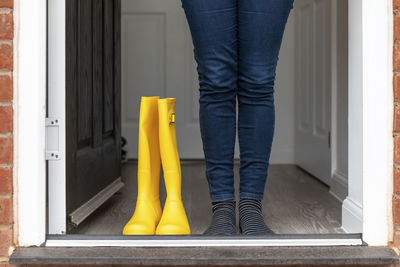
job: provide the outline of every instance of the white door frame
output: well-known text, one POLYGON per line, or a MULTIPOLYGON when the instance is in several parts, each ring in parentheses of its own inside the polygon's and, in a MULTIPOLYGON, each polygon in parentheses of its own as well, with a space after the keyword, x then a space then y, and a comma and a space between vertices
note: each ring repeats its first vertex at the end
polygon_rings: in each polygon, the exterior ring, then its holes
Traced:
POLYGON ((342 224, 344 229, 350 232, 362 232, 364 240, 369 244, 384 245, 392 238, 392 205, 393 142, 392 131, 393 116, 392 65, 393 33, 392 0, 349 0, 349 7, 349 187, 349 194, 343 203, 342 216, 342 224))
POLYGON ((14 4, 15 35, 14 40, 14 80, 14 165, 13 171, 14 199, 14 233, 18 233, 18 244, 22 246, 39 245, 44 242, 46 231, 46 180, 45 157, 44 149, 45 145, 46 88, 46 41, 46 15, 46 0, 34 0, 30 1, 16 0, 14 4))
MULTIPOLYGON (((349 231, 362 231, 364 240, 370 245, 385 245, 391 240, 392 232, 391 203, 392 188, 393 152, 392 123, 393 118, 392 65, 393 30, 392 0, 349 0, 349 195, 343 205, 343 227, 349 231)), ((15 39, 15 68, 14 72, 15 108, 14 118, 15 122, 14 170, 15 186, 16 230, 19 246, 40 245, 46 240, 46 166, 45 162, 46 58, 46 0, 17 1, 15 6, 16 32, 15 39)), ((65 0, 48 2, 54 4, 49 6, 55 13, 49 17, 49 37, 49 56, 49 85, 51 90, 60 90, 60 95, 64 95, 65 83, 65 15, 65 0)), ((56 224, 65 223, 65 190, 59 186, 57 193, 53 192, 57 199, 64 197, 63 201, 53 202, 57 206, 50 206, 49 212, 63 213, 56 224)), ((65 131, 64 99, 60 98, 59 108, 49 110, 49 116, 60 118, 61 140, 65 131)), ((65 161, 60 160, 58 166, 59 177, 57 183, 65 183, 65 161)), ((62 224, 50 227, 56 232, 66 228, 62 224)), ((66 143, 58 143, 62 159, 66 143)), ((52 186, 53 180, 48 185, 52 186)))
POLYGON ((65 62, 66 48, 66 36, 65 29, 66 25, 65 6, 65 1, 56 1, 50 0, 48 3, 48 62, 48 117, 58 121, 58 132, 59 136, 58 141, 58 149, 59 160, 52 160, 48 162, 48 234, 66 234, 66 161, 65 157, 66 143, 66 113, 65 115, 66 108, 65 104, 66 68, 65 62))

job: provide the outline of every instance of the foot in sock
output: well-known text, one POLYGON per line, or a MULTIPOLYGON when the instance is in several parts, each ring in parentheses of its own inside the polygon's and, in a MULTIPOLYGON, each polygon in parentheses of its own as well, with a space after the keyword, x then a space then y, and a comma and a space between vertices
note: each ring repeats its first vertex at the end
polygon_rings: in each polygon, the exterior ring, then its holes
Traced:
POLYGON ((236 235, 236 211, 235 213, 236 205, 236 201, 232 200, 227 201, 213 202, 212 205, 212 212, 213 212, 211 225, 207 229, 203 234, 206 235, 236 235))
POLYGON ((262 211, 261 206, 262 208, 261 200, 247 199, 239 199, 239 227, 242 234, 247 235, 260 235, 275 234, 265 223, 262 215, 262 211))

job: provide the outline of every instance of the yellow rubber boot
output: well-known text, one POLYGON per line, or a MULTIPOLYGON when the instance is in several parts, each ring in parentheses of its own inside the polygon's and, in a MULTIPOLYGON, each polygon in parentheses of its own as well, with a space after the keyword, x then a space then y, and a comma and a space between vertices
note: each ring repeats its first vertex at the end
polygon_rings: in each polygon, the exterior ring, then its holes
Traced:
POLYGON ((157 227, 156 232, 157 235, 181 235, 190 234, 190 228, 181 197, 181 169, 176 140, 175 111, 176 98, 165 98, 158 100, 159 124, 159 134, 161 158, 167 195, 161 219, 157 227))
POLYGON ((161 165, 158 130, 158 102, 159 96, 142 97, 140 105, 139 126, 138 147, 138 169, 137 173, 138 179, 138 193, 135 211, 132 217, 123 229, 123 235, 154 235, 162 213, 159 195, 160 171, 161 165))

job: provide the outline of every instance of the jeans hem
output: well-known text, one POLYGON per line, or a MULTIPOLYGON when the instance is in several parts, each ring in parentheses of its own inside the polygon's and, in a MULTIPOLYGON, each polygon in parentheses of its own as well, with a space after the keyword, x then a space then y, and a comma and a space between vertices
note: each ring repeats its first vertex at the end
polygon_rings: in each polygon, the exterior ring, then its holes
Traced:
POLYGON ((223 195, 211 195, 211 201, 214 202, 224 201, 231 200, 235 200, 235 195, 233 194, 225 194, 223 195))
POLYGON ((260 194, 250 193, 243 192, 239 194, 239 199, 250 199, 259 200, 263 200, 264 195, 262 194, 260 194))

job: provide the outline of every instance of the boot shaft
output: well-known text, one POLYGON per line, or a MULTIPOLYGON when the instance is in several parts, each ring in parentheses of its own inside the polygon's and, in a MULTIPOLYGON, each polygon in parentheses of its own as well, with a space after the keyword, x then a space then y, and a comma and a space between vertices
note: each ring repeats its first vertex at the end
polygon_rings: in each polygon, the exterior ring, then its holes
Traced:
POLYGON ((160 173, 161 163, 158 130, 159 123, 158 118, 158 102, 159 96, 153 96, 151 97, 142 97, 140 106, 139 123, 138 148, 138 199, 148 199, 155 200, 159 199, 159 191, 160 173))
POLYGON ((165 182, 167 193, 167 199, 172 200, 181 200, 181 169, 179 156, 177 146, 176 136, 175 113, 176 98, 165 98, 158 100, 159 124, 159 135, 160 151, 165 182))

